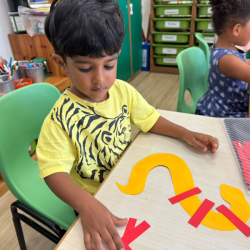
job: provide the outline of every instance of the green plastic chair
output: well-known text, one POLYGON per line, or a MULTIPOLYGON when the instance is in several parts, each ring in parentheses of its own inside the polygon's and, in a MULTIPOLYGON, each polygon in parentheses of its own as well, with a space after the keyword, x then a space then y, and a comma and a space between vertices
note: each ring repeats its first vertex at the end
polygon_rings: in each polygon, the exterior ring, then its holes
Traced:
POLYGON ((206 85, 208 91, 208 87, 207 82, 209 70, 210 58, 210 50, 208 44, 204 39, 203 35, 200 33, 196 33, 195 36, 199 42, 199 47, 201 48, 205 55, 206 65, 207 72, 206 77, 207 75, 206 81, 206 85))
POLYGON ((54 86, 47 83, 37 83, 32 85, 13 91, 0 98, 0 139, 0 170, 7 186, 11 192, 18 200, 11 205, 12 216, 15 228, 21 250, 27 249, 25 243, 20 220, 24 222, 57 244, 66 231, 71 225, 76 218, 73 209, 57 197, 48 187, 43 179, 39 179, 38 163, 29 157, 28 149, 31 142, 39 137, 40 130, 44 120, 61 94, 54 86), (54 231, 55 234, 50 233, 45 227, 42 227, 23 214, 18 213, 17 208, 39 221, 44 225, 54 231))
POLYGON ((182 51, 178 54, 176 59, 179 70, 180 77, 179 92, 178 98, 177 111, 180 112, 194 114, 196 109, 197 102, 203 95, 207 91, 205 83, 206 81, 206 67, 203 67, 206 65, 205 56, 203 52, 200 48, 196 47, 191 47, 182 51), (186 104, 184 97, 186 89, 190 92, 192 101, 190 106, 186 104))

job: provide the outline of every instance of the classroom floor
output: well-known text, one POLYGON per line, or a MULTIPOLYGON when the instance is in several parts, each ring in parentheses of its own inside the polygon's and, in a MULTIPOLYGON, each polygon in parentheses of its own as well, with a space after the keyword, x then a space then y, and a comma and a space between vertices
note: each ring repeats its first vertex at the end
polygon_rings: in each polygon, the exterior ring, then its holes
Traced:
MULTIPOLYGON (((150 104, 156 108, 166 110, 172 111, 176 111, 179 86, 179 75, 171 75, 155 73, 145 72, 141 72, 133 78, 130 82, 131 85, 135 87, 150 104)), ((11 203, 15 201, 14 196, 8 190, 0 199, 0 250, 20 250, 12 220, 10 209, 11 203)), ((28 250, 51 250, 55 248, 55 244, 28 226, 26 224, 22 223, 26 244, 28 250)), ((138 133, 138 129, 134 126, 132 128, 132 137, 134 138, 137 133, 138 133)))

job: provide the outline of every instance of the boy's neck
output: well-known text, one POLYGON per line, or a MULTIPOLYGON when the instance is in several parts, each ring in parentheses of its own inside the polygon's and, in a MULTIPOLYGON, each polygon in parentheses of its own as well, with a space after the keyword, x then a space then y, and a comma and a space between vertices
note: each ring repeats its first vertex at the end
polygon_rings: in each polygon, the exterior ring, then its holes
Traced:
POLYGON ((230 38, 226 33, 224 33, 218 36, 218 40, 215 45, 215 48, 229 49, 234 51, 237 52, 238 52, 238 51, 235 46, 236 45, 230 38))

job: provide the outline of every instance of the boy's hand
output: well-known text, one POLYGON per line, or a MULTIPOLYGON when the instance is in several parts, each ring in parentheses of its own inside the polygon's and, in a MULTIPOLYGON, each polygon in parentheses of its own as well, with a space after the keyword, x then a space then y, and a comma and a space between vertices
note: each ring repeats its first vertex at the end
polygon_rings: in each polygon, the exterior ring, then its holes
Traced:
POLYGON ((219 142, 218 139, 211 136, 199 133, 188 131, 185 136, 184 139, 189 145, 191 145, 204 152, 207 152, 208 148, 211 149, 212 153, 215 153, 219 146, 219 142))
POLYGON ((87 204, 82 211, 79 212, 81 218, 81 222, 84 234, 84 243, 87 250, 103 250, 103 247, 101 239, 102 238, 107 246, 109 250, 125 250, 124 246, 115 226, 121 226, 127 224, 128 220, 126 219, 122 219, 118 218, 111 213, 105 206, 93 197, 92 199, 87 201, 87 204), (94 245, 93 249, 91 241, 94 245))

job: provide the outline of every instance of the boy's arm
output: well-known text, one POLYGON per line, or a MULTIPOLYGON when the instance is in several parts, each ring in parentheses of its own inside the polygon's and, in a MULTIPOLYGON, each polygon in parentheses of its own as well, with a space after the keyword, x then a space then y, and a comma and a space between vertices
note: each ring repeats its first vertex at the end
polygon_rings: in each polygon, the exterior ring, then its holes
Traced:
POLYGON ((218 64, 219 69, 221 73, 227 77, 235 78, 248 83, 249 85, 250 83, 250 64, 249 66, 248 62, 243 62, 241 59, 234 55, 226 55, 222 57, 221 57, 218 64))
POLYGON ((159 117, 159 118, 153 127, 148 131, 150 132, 182 139, 186 141, 189 145, 191 145, 204 152, 208 152, 207 151, 209 147, 214 154, 218 148, 219 144, 218 139, 208 135, 203 134, 190 131, 186 129, 185 128, 171 122, 162 117, 159 117))
POLYGON ((93 250, 91 242, 92 241, 96 250, 103 250, 103 246, 101 241, 101 237, 102 238, 110 250, 121 250, 125 248, 115 226, 121 226, 127 224, 127 219, 120 219, 115 216, 101 203, 94 197, 89 193, 78 186, 73 182, 68 174, 63 172, 59 172, 51 175, 45 178, 45 182, 54 193, 62 200, 69 205, 74 209, 80 214, 82 226, 84 234, 84 243, 87 250, 93 250))

